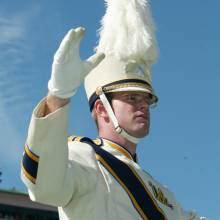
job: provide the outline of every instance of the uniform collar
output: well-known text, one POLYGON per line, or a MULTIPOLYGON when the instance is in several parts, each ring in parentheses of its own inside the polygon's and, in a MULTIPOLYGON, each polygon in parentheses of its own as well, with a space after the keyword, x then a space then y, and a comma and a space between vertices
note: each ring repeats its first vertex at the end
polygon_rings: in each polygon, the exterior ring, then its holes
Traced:
POLYGON ((115 150, 119 153, 126 157, 127 159, 132 160, 135 162, 137 162, 137 157, 136 153, 133 157, 132 155, 127 149, 117 143, 104 138, 100 138, 101 142, 102 140, 102 145, 110 147, 115 150))

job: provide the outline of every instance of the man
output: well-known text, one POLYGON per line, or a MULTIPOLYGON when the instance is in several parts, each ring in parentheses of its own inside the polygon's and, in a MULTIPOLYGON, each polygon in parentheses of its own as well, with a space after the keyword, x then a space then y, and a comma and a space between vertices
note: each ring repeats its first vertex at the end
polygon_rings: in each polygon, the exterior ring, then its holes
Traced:
POLYGON ((100 42, 96 54, 83 62, 79 57, 79 45, 85 31, 83 28, 72 29, 67 33, 54 57, 51 78, 48 84, 49 92, 46 98, 42 100, 33 112, 22 162, 22 179, 27 186, 31 200, 58 206, 60 219, 101 220, 109 219, 114 220, 142 219, 151 220, 196 220, 201 219, 194 212, 187 213, 182 210, 175 199, 172 193, 154 179, 137 164, 136 149, 138 141, 149 133, 150 119, 149 107, 158 101, 153 89, 150 78, 150 67, 157 54, 155 43, 153 27, 147 4, 140 0, 133 1, 127 0, 109 0, 107 12, 103 20, 103 25, 100 42), (68 108, 70 99, 76 91, 85 77, 85 87, 92 115, 97 125, 99 136, 95 141, 85 137, 67 137, 68 108), (130 15, 141 26, 135 25, 130 27, 130 15), (112 25, 112 16, 117 25, 112 25), (120 7, 123 2, 124 7, 120 7))

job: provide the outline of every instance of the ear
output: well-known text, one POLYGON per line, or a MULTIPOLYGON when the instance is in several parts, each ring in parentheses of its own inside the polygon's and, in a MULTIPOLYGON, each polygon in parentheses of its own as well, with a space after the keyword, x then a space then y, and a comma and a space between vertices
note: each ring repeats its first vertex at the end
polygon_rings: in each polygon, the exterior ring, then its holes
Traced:
POLYGON ((97 115, 97 117, 100 117, 108 121, 109 121, 109 117, 107 112, 101 100, 100 99, 96 100, 96 101, 94 105, 94 109, 97 115))

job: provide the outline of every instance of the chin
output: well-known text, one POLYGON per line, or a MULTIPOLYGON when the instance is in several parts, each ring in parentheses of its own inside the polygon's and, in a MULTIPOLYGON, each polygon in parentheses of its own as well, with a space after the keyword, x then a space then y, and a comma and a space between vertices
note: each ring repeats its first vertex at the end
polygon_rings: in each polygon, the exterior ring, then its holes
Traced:
POLYGON ((147 127, 139 129, 138 129, 132 132, 131 131, 131 135, 137 138, 143 138, 149 134, 149 128, 145 128, 147 127))
POLYGON ((134 137, 139 138, 143 138, 147 136, 149 132, 144 132, 146 133, 141 133, 134 136, 134 137))

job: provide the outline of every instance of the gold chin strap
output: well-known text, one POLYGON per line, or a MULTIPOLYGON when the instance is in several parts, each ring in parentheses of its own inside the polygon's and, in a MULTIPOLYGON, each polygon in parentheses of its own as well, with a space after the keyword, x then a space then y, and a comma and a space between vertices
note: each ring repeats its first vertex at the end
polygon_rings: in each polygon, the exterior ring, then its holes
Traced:
POLYGON ((96 95, 99 95, 100 99, 102 102, 110 118, 114 125, 116 132, 131 142, 137 144, 140 140, 140 138, 138 138, 134 137, 129 134, 120 126, 116 117, 108 100, 105 94, 101 88, 100 87, 97 93, 99 93, 96 95))

